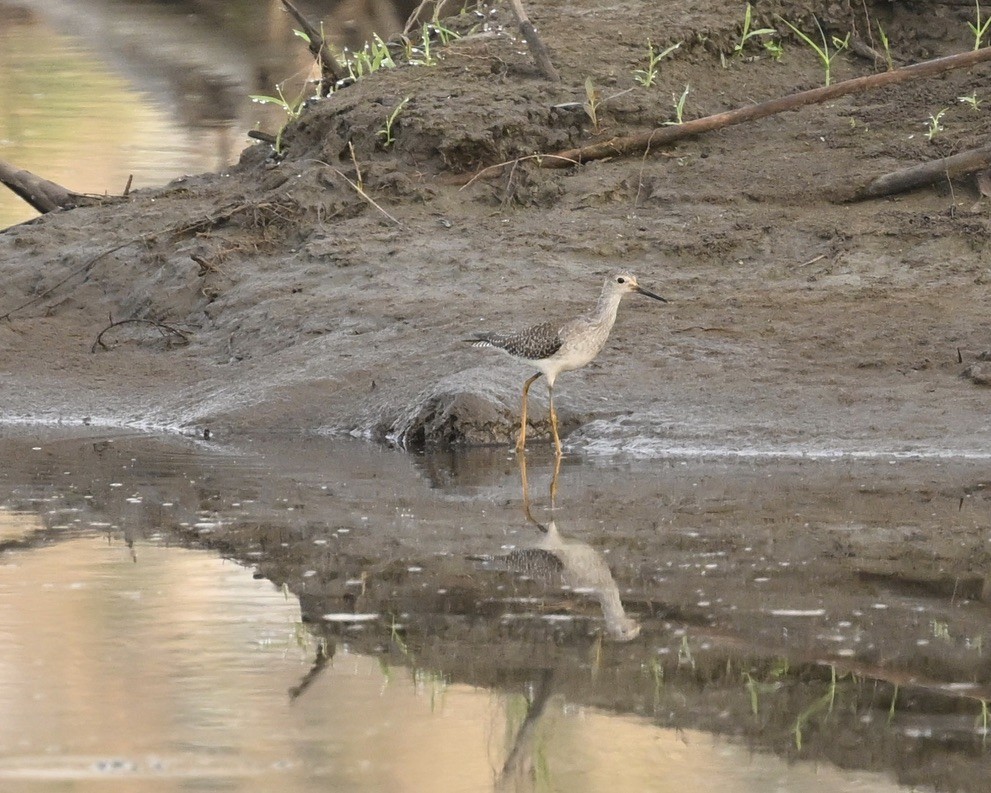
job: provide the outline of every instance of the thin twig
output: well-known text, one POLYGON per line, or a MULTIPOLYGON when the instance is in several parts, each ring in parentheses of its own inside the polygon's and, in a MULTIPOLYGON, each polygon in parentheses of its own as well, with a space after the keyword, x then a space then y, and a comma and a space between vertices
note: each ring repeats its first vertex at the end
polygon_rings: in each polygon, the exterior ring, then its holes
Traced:
MULTIPOLYGON (((466 189, 477 180, 483 178, 487 178, 488 172, 500 170, 510 165, 514 166, 520 162, 531 159, 540 160, 546 157, 559 158, 559 155, 555 155, 535 154, 537 155, 528 155, 488 166, 477 172, 464 184, 458 190, 466 189)), ((568 164, 579 165, 581 161, 573 160, 568 160, 568 164)), ((492 175, 499 175, 497 173, 492 175)))
POLYGON ((126 324, 143 324, 152 326, 159 330, 163 337, 167 337, 168 332, 179 337, 180 343, 185 344, 189 342, 189 335, 175 327, 167 324, 151 320, 135 318, 113 321, 99 333, 95 341, 91 347, 91 352, 95 353, 98 346, 104 349, 109 349, 102 339, 107 332, 116 327, 126 324))
MULTIPOLYGON (((360 197, 376 209, 397 226, 402 227, 402 223, 387 211, 368 195, 361 185, 352 180, 340 170, 326 162, 321 160, 313 160, 311 161, 320 164, 330 169, 347 182, 355 191, 360 197)), ((360 169, 358 172, 360 176, 360 169)))

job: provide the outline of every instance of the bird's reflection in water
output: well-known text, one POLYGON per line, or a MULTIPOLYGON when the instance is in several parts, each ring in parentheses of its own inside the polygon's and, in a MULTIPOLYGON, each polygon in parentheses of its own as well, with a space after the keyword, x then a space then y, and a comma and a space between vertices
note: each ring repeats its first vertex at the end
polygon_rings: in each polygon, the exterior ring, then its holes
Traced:
MULTIPOLYGON (((601 553, 585 542, 562 536, 553 518, 545 523, 538 522, 532 515, 525 455, 519 455, 519 461, 523 490, 524 510, 527 518, 541 533, 539 540, 529 547, 513 550, 505 560, 510 569, 541 581, 548 581, 560 576, 562 583, 578 594, 588 593, 598 601, 603 611, 607 635, 615 641, 629 641, 640 635, 641 625, 625 613, 618 587, 601 553)), ((550 505, 553 510, 556 500, 561 460, 557 457, 550 487, 550 505)))

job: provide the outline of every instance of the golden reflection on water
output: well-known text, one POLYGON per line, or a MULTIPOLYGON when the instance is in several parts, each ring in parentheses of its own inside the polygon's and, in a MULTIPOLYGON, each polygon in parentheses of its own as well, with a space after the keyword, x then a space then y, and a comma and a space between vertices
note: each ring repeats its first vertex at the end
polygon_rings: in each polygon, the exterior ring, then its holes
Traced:
MULTIPOLYGON (((191 10, 158 4, 0 1, 0 159, 78 192, 120 194, 133 174, 133 189, 164 184, 181 175, 222 170, 235 161, 247 143, 246 132, 259 125, 276 130, 285 118, 280 109, 251 103, 250 94, 274 92, 274 82, 289 78, 301 83, 310 65, 304 49, 294 44, 287 14, 266 14, 267 7, 278 8, 278 3, 259 4, 234 16, 227 27, 192 18, 191 10)), ((0 191, 0 228, 35 217, 37 212, 3 187, 0 191)))
MULTIPOLYGON (((484 790, 681 791, 703 784, 713 793, 756 791, 893 791, 899 788, 876 774, 856 774, 754 754, 701 733, 660 729, 645 720, 576 707, 553 695, 529 734, 515 773, 498 778, 527 708, 522 696, 448 684, 428 671, 383 666, 376 658, 352 654, 342 645, 323 673, 293 702, 288 694, 307 672, 316 647, 300 624, 299 604, 249 570, 205 552, 142 542, 132 547, 107 535, 88 535, 44 547, 6 552, 0 562, 0 790, 105 790, 109 780, 140 782, 141 791, 172 791, 220 787, 232 791, 342 789, 368 791, 480 791, 484 790)), ((0 526, 6 536, 29 536, 41 526, 35 516, 0 512, 0 526)))
MULTIPOLYGON (((79 44, 37 22, 0 26, 0 158, 77 192, 122 193, 129 175, 134 174, 134 188, 164 183, 184 171, 194 173, 227 164, 217 162, 214 146, 199 147, 207 141, 191 139, 162 109, 149 102, 119 76, 110 71, 93 54, 79 48, 79 44)), ((35 217, 36 211, 4 188, 0 200, 0 228, 35 217)))

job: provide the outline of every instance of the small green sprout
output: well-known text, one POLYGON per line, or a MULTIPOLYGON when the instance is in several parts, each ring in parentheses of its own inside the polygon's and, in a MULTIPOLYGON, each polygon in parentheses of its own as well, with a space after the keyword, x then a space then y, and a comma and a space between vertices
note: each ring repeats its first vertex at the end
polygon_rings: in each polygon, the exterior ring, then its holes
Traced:
POLYGON ((877 25, 879 35, 886 58, 887 68, 888 72, 894 69, 893 57, 892 57, 889 38, 878 20, 877 25))
POLYGON ((598 91, 595 87, 591 77, 587 77, 584 83, 586 98, 583 108, 592 123, 595 132, 599 132, 599 127, 598 108, 601 103, 601 97, 598 91))
POLYGON ((815 19, 822 42, 821 47, 807 35, 785 19, 781 18, 784 23, 809 46, 813 49, 819 58, 824 68, 826 86, 831 85, 831 69, 833 60, 844 50, 848 48, 849 44, 850 34, 842 39, 835 36, 831 37, 834 50, 830 53, 829 43, 823 30, 817 19, 815 19))
POLYGON ((734 54, 738 57, 742 57, 744 49, 750 39, 776 33, 776 30, 772 28, 763 28, 755 30, 751 30, 752 18, 752 8, 749 1, 746 6, 743 27, 740 40, 734 47, 734 54))
MULTIPOLYGON (((305 92, 301 92, 295 99, 286 98, 281 84, 276 84, 276 90, 277 96, 265 95, 250 95, 249 98, 254 102, 261 104, 272 104, 281 107, 286 114, 288 122, 299 118, 306 100, 305 92)), ((277 133, 274 148, 277 154, 282 154, 282 136, 286 125, 283 125, 277 133)))
POLYGON ((960 103, 968 105, 972 110, 977 111, 979 108, 983 100, 979 99, 975 91, 970 95, 960 96, 956 98, 960 103))
POLYGON ((675 120, 664 122, 665 125, 680 125, 684 123, 683 117, 685 104, 690 90, 690 84, 687 83, 680 97, 672 93, 672 102, 675 113, 675 120))
POLYGON ((771 56, 774 61, 780 61, 784 53, 784 49, 780 42, 772 40, 768 40, 763 43, 764 48, 771 56))
POLYGON ((934 114, 930 114, 927 124, 926 138, 931 142, 940 133, 945 130, 941 123, 943 117, 947 111, 947 107, 934 114))
POLYGON ((650 87, 655 83, 660 71, 659 64, 661 60, 676 50, 680 48, 682 41, 668 47, 660 52, 656 52, 649 38, 647 42, 648 48, 648 61, 646 69, 638 69, 633 72, 633 76, 635 81, 644 87, 650 87))
POLYGON ((362 50, 352 53, 345 49, 344 54, 344 60, 350 75, 355 80, 382 69, 389 68, 395 68, 396 65, 385 42, 376 34, 370 42, 366 42, 362 50))
POLYGON ((376 133, 382 140, 382 147, 388 149, 395 142, 395 138, 393 134, 396 122, 406 104, 410 101, 410 97, 406 97, 397 105, 386 119, 384 126, 376 133))
POLYGON ((975 4, 976 10, 976 24, 969 21, 967 23, 968 27, 974 35, 975 41, 973 49, 977 50, 981 48, 983 43, 983 39, 991 25, 991 18, 982 21, 981 8, 979 0, 976 0, 975 4))

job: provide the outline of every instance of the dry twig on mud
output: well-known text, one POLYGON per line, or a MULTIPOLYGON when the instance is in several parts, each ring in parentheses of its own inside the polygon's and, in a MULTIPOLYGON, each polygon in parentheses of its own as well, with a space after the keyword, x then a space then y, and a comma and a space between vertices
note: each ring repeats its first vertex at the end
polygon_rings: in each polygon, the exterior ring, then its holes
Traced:
POLYGON ((281 0, 283 5, 301 27, 308 40, 308 48, 320 65, 321 75, 320 95, 325 97, 330 93, 336 83, 345 75, 322 35, 289 0, 281 0))
POLYGON ((171 325, 151 320, 133 318, 113 321, 99 333, 91 348, 91 352, 95 353, 98 346, 105 350, 110 348, 101 340, 107 332, 117 327, 127 324, 140 324, 152 326, 157 329, 165 340, 170 349, 174 341, 169 334, 176 336, 179 344, 187 344, 189 340, 188 334, 171 325))
POLYGON ((991 144, 943 158, 919 164, 880 176, 858 190, 853 200, 871 199, 909 191, 916 188, 931 185, 943 179, 949 179, 977 171, 991 166, 991 144))
POLYGON ((556 82, 560 81, 560 76, 551 61, 549 51, 530 20, 522 4, 522 0, 509 0, 509 4, 519 24, 520 30, 538 66, 545 77, 549 80, 556 82))
MULTIPOLYGON (((555 157, 558 155, 526 155, 489 166, 477 172, 464 182, 459 189, 463 190, 478 180, 500 175, 507 165, 513 168, 521 162, 528 160, 540 160, 545 157, 555 157)), ((564 165, 577 165, 581 162, 574 160, 569 160, 564 165)), ((456 184, 462 181, 464 177, 459 177, 453 182, 456 184)))
POLYGON ((539 167, 550 168, 567 167, 567 159, 581 162, 640 153, 648 149, 729 126, 748 122, 807 105, 825 102, 844 96, 957 69, 970 67, 983 62, 991 61, 991 46, 982 49, 922 62, 887 72, 852 79, 826 86, 789 95, 757 104, 713 115, 676 125, 657 128, 645 133, 617 138, 583 147, 557 152, 554 158, 545 158, 539 162, 539 167))

